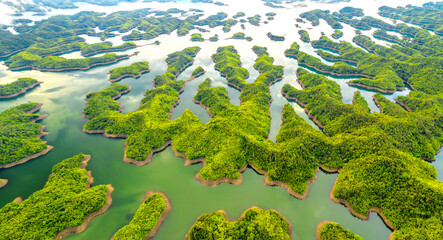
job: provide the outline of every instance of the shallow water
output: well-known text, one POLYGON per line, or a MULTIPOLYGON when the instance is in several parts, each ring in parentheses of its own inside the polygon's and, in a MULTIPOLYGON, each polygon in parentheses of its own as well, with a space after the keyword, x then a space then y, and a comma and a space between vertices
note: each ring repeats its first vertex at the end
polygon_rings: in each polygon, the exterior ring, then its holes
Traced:
MULTIPOLYGON (((253 67, 256 56, 251 49, 254 45, 267 47, 276 64, 285 66, 284 79, 270 86, 270 93, 273 99, 270 109, 272 119, 269 139, 275 141, 281 122, 281 112, 284 104, 292 104, 298 114, 314 127, 319 129, 307 116, 303 109, 294 102, 289 102, 280 94, 283 84, 290 84, 299 89, 295 74, 298 65, 296 60, 284 57, 284 51, 296 40, 304 51, 312 54, 315 50, 310 44, 302 44, 294 24, 299 13, 317 8, 336 10, 349 5, 363 7, 359 1, 335 4, 309 3, 307 8, 274 9, 263 6, 261 1, 253 0, 254 8, 244 6, 246 1, 225 0, 229 7, 183 2, 175 4, 147 3, 121 4, 116 7, 99 7, 100 11, 110 12, 145 7, 164 9, 172 7, 187 9, 194 7, 206 10, 209 15, 223 10, 231 16, 241 9, 249 16, 276 11, 276 19, 258 27, 246 24, 245 35, 253 37, 254 41, 225 39, 242 30, 239 23, 227 34, 219 27, 202 34, 206 39, 218 33, 220 42, 189 42, 190 36, 177 37, 175 32, 170 35, 164 35, 152 40, 136 41, 139 46, 159 39, 161 46, 150 45, 118 53, 129 54, 140 50, 139 55, 118 63, 89 70, 57 73, 44 73, 33 71, 12 72, 0 65, 0 84, 13 81, 20 77, 33 77, 45 83, 25 95, 9 100, 0 101, 0 112, 14 105, 32 101, 45 103, 39 113, 51 115, 42 121, 50 134, 42 138, 55 147, 49 154, 16 167, 0 171, 0 178, 9 179, 8 185, 0 190, 0 207, 19 196, 25 198, 44 185, 53 165, 80 152, 93 155, 87 169, 91 170, 96 184, 110 184, 114 185, 113 203, 107 213, 95 218, 84 232, 69 239, 108 239, 120 228, 129 222, 148 190, 164 191, 170 199, 173 209, 154 239, 182 239, 200 214, 224 209, 231 219, 238 218, 248 207, 257 206, 266 209, 276 209, 292 223, 294 239, 314 239, 316 224, 325 220, 337 221, 345 227, 367 239, 388 239, 391 232, 376 214, 371 214, 370 221, 363 221, 352 216, 344 206, 332 202, 328 197, 337 175, 317 172, 318 179, 310 186, 309 197, 303 201, 290 196, 284 188, 264 186, 262 177, 249 168, 243 174, 243 182, 239 185, 222 184, 216 187, 205 187, 192 178, 200 169, 201 165, 184 166, 183 159, 175 157, 170 147, 154 156, 152 163, 139 168, 122 162, 124 140, 109 139, 102 136, 84 134, 81 130, 86 121, 81 115, 85 103, 84 98, 88 92, 101 90, 110 85, 107 72, 115 67, 126 66, 137 61, 149 61, 151 71, 137 79, 125 78, 119 83, 131 85, 132 91, 118 99, 125 113, 136 110, 145 91, 152 88, 154 76, 165 73, 167 66, 164 61, 167 54, 194 45, 202 47, 195 60, 194 64, 180 75, 179 79, 188 79, 195 68, 200 65, 207 71, 204 75, 188 83, 180 97, 181 102, 172 112, 172 119, 178 118, 188 108, 205 123, 211 119, 201 106, 192 102, 199 84, 207 78, 211 78, 214 86, 223 86, 227 88, 232 104, 239 105, 240 91, 226 85, 226 80, 218 74, 210 57, 219 46, 234 45, 239 52, 243 65, 250 73, 249 82, 253 82, 259 74, 253 67), (267 32, 287 37, 284 42, 273 42, 266 37, 267 32)), ((345 82, 351 79, 327 77, 340 85, 344 103, 351 103, 354 92, 360 90, 373 111, 379 111, 371 99, 374 92, 348 86, 345 82)), ((323 31, 328 37, 333 31, 323 20, 319 27, 308 30, 312 39, 318 39, 323 31)), ((70 14, 95 7, 88 4, 78 4, 79 10, 54 10, 51 14, 70 14)), ((388 4, 383 1, 371 1, 364 13, 374 15, 378 6, 388 4)), ((356 34, 350 26, 345 26, 341 40, 351 41, 356 34)), ((443 161, 440 153, 434 165, 441 174, 443 161)), ((409 90, 384 95, 392 101, 398 94, 407 95, 409 90)), ((389 1, 389 5, 394 6, 417 2, 416 1, 389 1)), ((122 43, 120 35, 106 40, 116 45, 122 43)), ((87 43, 101 42, 99 38, 87 37, 87 43)), ((78 57, 79 52, 73 52, 66 57, 78 57)), ((33 16, 34 21, 43 18, 33 16)), ((302 26, 310 28, 310 22, 302 26)), ((333 63, 321 59, 327 64, 333 63)), ((442 173, 437 179, 442 180, 442 173)))

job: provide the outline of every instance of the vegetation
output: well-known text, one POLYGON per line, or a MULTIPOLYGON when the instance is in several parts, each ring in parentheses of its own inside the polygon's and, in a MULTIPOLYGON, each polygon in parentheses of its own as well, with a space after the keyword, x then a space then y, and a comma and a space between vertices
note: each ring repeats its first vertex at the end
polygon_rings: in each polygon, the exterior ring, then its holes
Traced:
POLYGON ((320 226, 320 235, 321 239, 319 240, 362 240, 363 238, 353 233, 348 229, 343 228, 340 224, 333 222, 328 222, 320 226))
POLYGON ((408 5, 407 4, 406 8, 402 7, 393 8, 391 7, 383 6, 379 8, 379 14, 384 17, 387 17, 400 20, 406 22, 420 25, 424 28, 434 31, 436 34, 443 35, 443 30, 441 14, 443 14, 442 3, 440 2, 435 3, 433 2, 429 2, 420 7, 408 5))
POLYGON ((13 163, 30 156, 41 152, 47 147, 46 143, 42 142, 40 138, 36 138, 41 134, 41 124, 33 122, 41 115, 30 113, 36 111, 33 109, 38 109, 38 104, 30 102, 25 104, 19 105, 11 108, 0 113, 0 164, 4 164, 13 163))
POLYGON ((298 32, 300 36, 300 39, 304 42, 310 43, 308 42, 310 42, 310 38, 309 33, 305 30, 299 30, 298 32))
POLYGON ((267 35, 271 40, 276 41, 284 41, 285 39, 285 37, 283 36, 279 36, 271 34, 273 33, 268 32, 267 35))
POLYGON ((84 56, 89 56, 100 53, 104 52, 115 51, 123 51, 128 49, 135 48, 137 47, 135 43, 133 42, 128 42, 118 46, 112 46, 112 42, 101 42, 99 43, 92 44, 90 45, 86 45, 81 48, 81 54, 84 56))
POLYGON ((342 37, 343 36, 343 32, 340 30, 336 29, 332 35, 331 35, 334 39, 338 39, 342 37))
POLYGON ((98 65, 104 65, 116 62, 130 57, 127 55, 119 55, 112 53, 108 53, 102 56, 98 57, 94 57, 75 59, 67 59, 62 57, 56 56, 49 56, 43 57, 25 52, 21 52, 8 59, 5 63, 12 70, 18 70, 30 68, 43 71, 81 70, 85 70, 98 65))
POLYGON ((215 42, 219 40, 219 38, 217 34, 213 36, 208 39, 212 42, 215 42))
POLYGON ((246 16, 244 12, 237 12, 233 17, 234 19, 246 16))
POLYGON ((163 194, 159 193, 153 193, 146 198, 138 209, 130 223, 119 230, 117 232, 112 239, 118 240, 119 239, 145 239, 148 234, 152 235, 151 232, 156 230, 153 228, 158 224, 160 219, 163 215, 167 214, 167 199, 163 194))
POLYGON ((249 17, 247 18, 250 24, 255 26, 259 26, 260 24, 261 16, 257 14, 257 15, 252 16, 254 17, 249 17))
POLYGON ((241 32, 239 32, 235 33, 232 37, 234 39, 245 39, 245 33, 241 32))
POLYGON ((111 70, 110 71, 110 81, 117 81, 125 77, 131 77, 135 78, 146 72, 150 72, 149 63, 146 61, 142 61, 140 62, 136 62, 128 66, 122 67, 118 67, 111 70))
POLYGON ((286 219, 277 212, 272 210, 264 210, 254 207, 245 211, 241 218, 235 221, 228 221, 225 212, 217 212, 203 215, 199 217, 190 230, 187 236, 188 240, 201 239, 264 239, 287 240, 291 239, 289 232, 290 227, 286 219))
POLYGON ((19 79, 11 83, 3 85, 0 85, 0 97, 4 97, 13 95, 18 94, 21 92, 38 83, 36 79, 30 78, 19 78, 19 79))
POLYGON ((89 177, 86 170, 82 167, 85 156, 80 154, 54 165, 51 175, 45 185, 42 189, 34 193, 21 203, 13 202, 6 204, 0 211, 0 235, 7 239, 54 239, 57 233, 66 228, 77 226, 84 222, 88 215, 99 210, 107 204, 107 186, 100 185, 90 188, 89 177))
POLYGON ((197 77, 205 73, 205 70, 200 66, 198 67, 192 72, 191 76, 193 77, 197 77))
POLYGON ((194 33, 193 35, 192 33, 191 40, 192 41, 203 41, 205 40, 200 33, 194 33))

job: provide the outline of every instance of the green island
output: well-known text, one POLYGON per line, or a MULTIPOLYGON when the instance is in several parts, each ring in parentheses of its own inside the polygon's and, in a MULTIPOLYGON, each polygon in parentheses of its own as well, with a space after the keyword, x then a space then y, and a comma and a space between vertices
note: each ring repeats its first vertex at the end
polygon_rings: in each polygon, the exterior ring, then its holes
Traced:
POLYGON ((257 207, 252 207, 244 212, 242 216, 237 220, 232 221, 228 219, 226 213, 223 211, 218 211, 214 213, 209 213, 201 215, 194 224, 185 239, 190 240, 229 239, 257 239, 280 240, 290 240, 291 228, 291 224, 275 210, 263 210, 257 207))
POLYGON ((337 76, 358 77, 362 77, 359 79, 352 80, 347 84, 383 92, 390 93, 394 92, 398 89, 405 89, 405 82, 414 89, 424 91, 428 93, 435 93, 443 80, 442 76, 437 76, 441 69, 432 59, 440 59, 438 52, 434 57, 426 57, 420 54, 416 54, 411 56, 394 48, 385 47, 374 43, 369 37, 362 35, 358 35, 354 37, 353 41, 367 50, 367 52, 344 41, 337 43, 332 41, 323 35, 319 40, 311 42, 314 47, 327 49, 340 54, 338 55, 333 54, 320 50, 317 51, 321 57, 336 62, 331 66, 327 65, 323 63, 317 58, 299 50, 299 46, 295 43, 285 52, 286 56, 296 58, 304 66, 314 69, 319 72, 337 76), (356 68, 346 63, 358 64, 356 68), (433 84, 431 88, 431 80, 433 84))
POLYGON ((66 159, 54 166, 51 174, 43 189, 37 191, 24 200, 19 199, 7 204, 0 209, 0 220, 1 224, 0 235, 8 239, 60 239, 69 235, 83 231, 94 217, 107 211, 112 202, 111 195, 113 189, 111 185, 100 185, 90 188, 93 180, 89 172, 84 169, 90 159, 89 155, 79 154, 71 158, 66 159))
POLYGON ((363 238, 353 233, 348 229, 343 228, 341 225, 335 222, 324 221, 317 225, 316 238, 318 240, 363 240, 363 238))
POLYGON ((242 17, 245 17, 247 15, 243 12, 237 12, 233 17, 234 19, 242 17))
POLYGON ((310 38, 309 33, 305 30, 299 30, 298 32, 300 36, 300 39, 304 42, 309 43, 311 41, 310 38))
POLYGON ((284 36, 280 36, 274 35, 270 32, 267 33, 268 38, 269 38, 273 41, 284 41, 285 39, 285 37, 284 36))
POLYGON ((3 85, 0 85, 0 99, 11 98, 18 96, 22 94, 26 93, 26 91, 31 89, 37 86, 42 83, 32 78, 19 78, 19 79, 11 83, 3 85))
POLYGON ((53 147, 48 145, 39 138, 46 134, 43 131, 45 127, 36 122, 48 116, 49 115, 41 115, 33 113, 41 109, 42 104, 30 102, 19 105, 6 110, 0 113, 0 127, 2 130, 0 133, 1 144, 0 145, 1 150, 0 159, 0 168, 8 168, 20 164, 48 153, 53 147))
MULTIPOLYGON (((407 239, 409 235, 415 238, 434 239, 443 233, 442 224, 443 217, 440 211, 443 194, 443 184, 436 180, 436 172, 434 168, 420 158, 432 159, 440 147, 442 130, 438 126, 438 120, 441 110, 432 115, 426 114, 431 110, 427 108, 416 108, 414 112, 409 112, 400 106, 388 100, 379 93, 375 94, 374 98, 382 113, 370 113, 366 101, 358 94, 354 95, 354 100, 352 105, 342 103, 339 85, 323 76, 310 73, 300 67, 297 71, 303 90, 298 90, 288 84, 283 87, 283 94, 289 99, 295 100, 305 108, 311 118, 321 127, 330 138, 317 138, 323 142, 313 146, 318 148, 317 153, 328 152, 325 156, 317 155, 316 160, 320 162, 325 170, 334 171, 341 170, 331 194, 332 200, 345 205, 350 209, 351 213, 360 218, 367 219, 369 211, 376 211, 381 215, 385 223, 392 229, 397 230, 393 232, 394 239, 407 239), (339 151, 338 158, 334 160, 335 151, 339 151), (430 200, 422 201, 423 197, 430 200), (346 144, 349 140, 353 143, 346 144), (330 144, 326 143, 331 140, 330 144)), ((398 97, 406 102, 410 97, 398 97)), ((437 110, 437 106, 431 108, 437 110)))
POLYGON ((192 72, 191 76, 192 80, 204 74, 205 74, 206 71, 200 66, 198 67, 192 72))
POLYGON ((419 25, 424 28, 433 31, 437 34, 441 36, 443 35, 443 30, 441 14, 443 14, 443 2, 429 2, 424 4, 420 7, 409 5, 405 7, 400 7, 394 8, 385 6, 379 7, 379 15, 385 17, 401 20, 402 21, 419 25))
POLYGON ((102 56, 98 57, 92 57, 76 59, 68 59, 63 57, 57 56, 51 56, 41 57, 37 55, 30 54, 26 52, 21 52, 8 59, 5 63, 9 68, 9 70, 17 70, 32 69, 40 71, 52 71, 57 72, 62 71, 87 70, 93 67, 107 65, 126 59, 127 59, 136 54, 128 55, 118 55, 114 53, 108 53, 102 56))
POLYGON ((260 24, 261 16, 257 14, 252 17, 249 17, 247 18, 249 23, 252 25, 256 26, 260 26, 260 24))
POLYGON ((208 39, 212 42, 217 42, 219 40, 219 36, 217 34, 213 36, 208 39))
POLYGON ((171 206, 167 197, 165 194, 151 191, 146 194, 144 199, 142 203, 136 212, 133 218, 129 224, 118 230, 112 239, 116 240, 121 239, 135 239, 133 240, 149 239, 153 237, 156 233, 167 216, 171 210, 171 206))
POLYGON ((340 30, 336 29, 332 35, 331 35, 334 39, 338 39, 342 37, 343 36, 343 32, 340 30))
POLYGON ((253 40, 252 37, 248 36, 246 36, 246 34, 242 32, 236 32, 238 33, 234 33, 232 37, 229 39, 233 39, 244 40, 251 41, 253 40))
POLYGON ((135 43, 133 42, 127 42, 121 45, 117 46, 112 46, 112 42, 100 42, 102 43, 97 43, 83 46, 81 49, 81 54, 84 56, 89 56, 94 55, 99 53, 108 52, 123 51, 137 47, 135 43))
POLYGON ((191 41, 196 42, 198 41, 202 42, 206 40, 203 38, 201 33, 195 33, 191 35, 191 41))
POLYGON ((141 76, 144 73, 150 72, 149 63, 146 61, 142 61, 140 62, 136 62, 128 66, 113 68, 115 69, 111 69, 109 73, 110 75, 109 81, 114 82, 119 81, 124 78, 128 77, 137 78, 141 76))

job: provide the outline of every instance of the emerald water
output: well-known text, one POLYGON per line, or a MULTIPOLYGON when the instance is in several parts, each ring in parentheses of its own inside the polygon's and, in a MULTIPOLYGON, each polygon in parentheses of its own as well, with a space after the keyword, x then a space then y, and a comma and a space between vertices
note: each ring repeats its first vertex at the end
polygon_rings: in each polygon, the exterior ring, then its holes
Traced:
MULTIPOLYGON (((316 224, 326 220, 335 221, 366 239, 388 239, 391 232, 376 214, 370 213, 370 221, 364 221, 352 216, 345 207, 330 200, 328 196, 338 174, 328 174, 320 171, 316 174, 318 178, 310 187, 308 199, 300 200, 289 195, 284 188, 265 186, 263 182, 264 177, 247 168, 243 175, 243 181, 240 185, 222 184, 216 187, 206 187, 192 177, 201 169, 201 164, 185 166, 183 159, 176 157, 170 147, 155 155, 151 164, 140 167, 122 162, 124 140, 106 138, 100 135, 90 135, 80 131, 87 119, 81 118, 87 92, 101 90, 110 85, 107 73, 110 69, 144 60, 149 61, 152 71, 137 79, 127 78, 119 83, 131 85, 132 91, 118 99, 125 113, 136 110, 146 90, 152 88, 154 76, 165 73, 167 66, 164 60, 168 54, 190 46, 198 46, 202 48, 195 59, 195 63, 180 75, 178 79, 188 79, 195 67, 201 66, 206 70, 206 74, 188 83, 180 97, 181 103, 173 110, 172 119, 179 117, 188 108, 205 123, 211 119, 202 107, 192 102, 199 84, 208 77, 213 80, 213 86, 223 86, 227 88, 232 104, 239 105, 240 91, 227 86, 225 79, 216 71, 210 57, 219 46, 234 45, 239 52, 243 65, 251 73, 248 82, 253 82, 259 73, 252 67, 256 56, 251 49, 253 45, 266 46, 275 63, 285 66, 284 79, 272 85, 269 89, 273 99, 270 107, 271 123, 270 139, 275 141, 281 122, 281 111, 284 104, 292 104, 298 114, 314 127, 319 129, 307 116, 302 107, 283 98, 280 91, 283 85, 287 83, 301 89, 296 80, 295 72, 298 67, 296 60, 284 57, 284 52, 294 40, 300 44, 303 51, 315 54, 311 44, 301 44, 294 22, 299 13, 316 8, 336 10, 348 5, 362 7, 358 1, 334 4, 308 3, 306 8, 275 9, 264 7, 259 0, 251 1, 255 8, 245 7, 245 1, 225 0, 229 7, 223 7, 207 4, 193 4, 186 2, 173 4, 145 3, 121 4, 117 7, 98 7, 102 11, 110 12, 145 7, 164 9, 172 7, 187 9, 195 7, 205 10, 209 15, 223 10, 231 16, 238 11, 244 11, 249 16, 273 11, 277 13, 275 20, 257 27, 246 24, 245 35, 253 37, 254 41, 227 40, 233 33, 242 31, 239 23, 228 33, 221 32, 220 26, 203 35, 206 39, 218 33, 220 42, 189 42, 190 36, 177 37, 175 32, 149 41, 135 41, 139 45, 159 40, 160 46, 151 45, 124 52, 129 53, 140 51, 139 55, 112 65, 95 68, 90 70, 55 73, 43 73, 35 71, 10 72, 0 65, 0 84, 13 81, 20 77, 33 77, 45 83, 25 95, 13 99, 0 101, 0 112, 12 106, 30 101, 44 103, 39 113, 51 115, 41 122, 50 134, 42 138, 55 148, 46 155, 9 169, 0 169, 0 178, 9 179, 9 184, 0 190, 0 207, 20 196, 24 198, 43 187, 53 165, 80 152, 93 156, 86 169, 91 171, 95 184, 111 184, 115 189, 112 195, 113 203, 106 213, 95 218, 84 232, 69 237, 69 239, 108 239, 120 228, 128 223, 140 204, 146 192, 150 190, 165 192, 171 201, 172 210, 154 239, 183 239, 195 220, 204 213, 225 209, 230 219, 236 219, 249 207, 256 206, 266 209, 276 209, 293 224, 293 239, 314 239, 316 224), (272 42, 266 36, 267 32, 286 36, 286 42, 272 42)), ((374 92, 347 86, 346 79, 327 76, 341 85, 344 103, 351 103, 354 92, 360 90, 374 112, 378 110, 371 98, 374 92)), ((313 39, 318 39, 323 31, 328 35, 334 31, 322 20, 320 25, 308 31, 313 39)), ((55 10, 51 14, 70 14, 87 9, 94 9, 88 4, 80 4, 77 10, 55 10)), ((375 16, 378 6, 388 3, 373 1, 364 13, 375 16)), ((355 34, 353 28, 345 24, 343 40, 350 41, 355 34)), ((443 170, 441 155, 437 155, 437 161, 433 164, 441 174, 443 170)), ((391 94, 384 95, 391 100, 400 94, 407 96, 409 89, 391 94)), ((389 6, 406 5, 417 1, 391 1, 389 6)), ((106 40, 121 45, 121 36, 106 40)), ((98 38, 88 37, 87 42, 98 42, 98 38)), ((310 23, 300 24, 304 29, 311 28, 310 23)), ((68 57, 78 57, 77 53, 71 53, 68 57)))

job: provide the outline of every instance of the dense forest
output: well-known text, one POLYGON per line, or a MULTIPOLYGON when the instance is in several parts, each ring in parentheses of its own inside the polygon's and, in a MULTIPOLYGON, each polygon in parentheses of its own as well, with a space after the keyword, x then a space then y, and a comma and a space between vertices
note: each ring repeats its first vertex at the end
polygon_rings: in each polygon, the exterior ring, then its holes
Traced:
POLYGON ((343 228, 340 224, 333 222, 323 222, 318 225, 317 230, 317 240, 364 240, 361 237, 353 233, 348 229, 343 228))
POLYGON ((0 113, 0 164, 3 165, 17 162, 33 155, 41 152, 48 147, 40 138, 42 131, 41 124, 34 122, 39 119, 40 115, 34 113, 42 106, 37 103, 31 102, 19 105, 6 110, 0 113))
POLYGON ((112 82, 118 81, 126 77, 130 77, 135 78, 139 77, 144 73, 146 73, 150 71, 149 64, 147 61, 142 61, 140 62, 136 62, 128 66, 120 67, 115 68, 110 70, 110 76, 109 80, 112 82))
POLYGON ((38 82, 36 79, 30 78, 19 78, 19 79, 13 82, 8 84, 0 85, 0 98, 5 98, 19 95, 26 92, 26 90, 30 89, 36 86, 42 82, 38 82))
POLYGON ((275 240, 287 240, 291 239, 290 234, 290 225, 284 217, 274 210, 264 210, 254 207, 245 211, 240 219, 233 221, 229 221, 223 211, 219 211, 214 213, 204 214, 198 218, 190 230, 185 239, 193 240, 206 239, 242 239, 275 240))
POLYGON ((162 193, 148 192, 145 199, 135 214, 133 218, 130 223, 119 230, 117 232, 113 237, 114 240, 122 239, 126 239, 141 240, 146 238, 154 236, 159 227, 161 223, 169 212, 171 207, 170 206, 166 196, 162 193))
POLYGON ((17 200, 5 205, 0 211, 0 235, 6 239, 54 239, 58 236, 64 236, 77 232, 72 230, 65 232, 61 230, 78 226, 94 215, 89 215, 110 205, 110 194, 113 188, 109 185, 100 185, 90 188, 91 178, 84 169, 90 157, 86 155, 80 154, 67 159, 53 166, 51 175, 42 190, 37 191, 23 201, 17 200))

